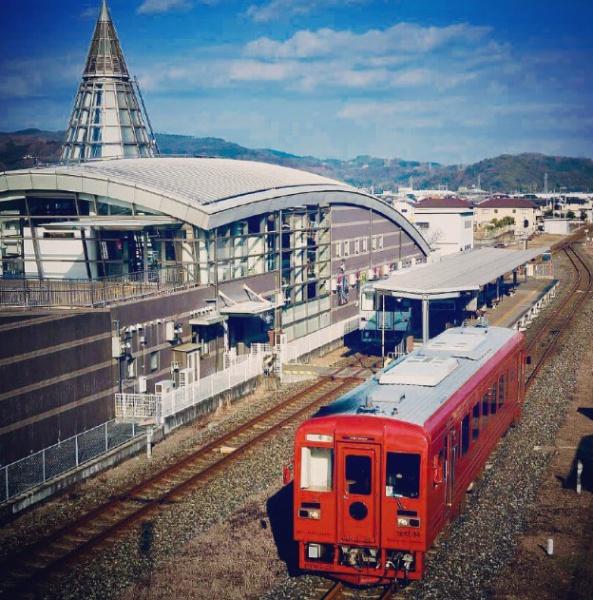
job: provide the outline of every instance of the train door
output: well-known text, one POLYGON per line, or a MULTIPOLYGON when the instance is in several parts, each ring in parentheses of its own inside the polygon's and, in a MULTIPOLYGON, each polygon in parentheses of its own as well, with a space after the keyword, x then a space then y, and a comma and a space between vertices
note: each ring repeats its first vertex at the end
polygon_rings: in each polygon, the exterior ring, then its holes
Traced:
POLYGON ((447 506, 451 506, 453 502, 455 478, 455 472, 457 457, 457 439, 455 426, 453 426, 448 430, 446 438, 446 467, 445 471, 446 475, 446 490, 445 497, 447 506))
POLYGON ((379 520, 380 480, 380 453, 378 445, 338 443, 337 458, 338 538, 340 542, 348 542, 375 545, 379 544, 378 525, 379 520))

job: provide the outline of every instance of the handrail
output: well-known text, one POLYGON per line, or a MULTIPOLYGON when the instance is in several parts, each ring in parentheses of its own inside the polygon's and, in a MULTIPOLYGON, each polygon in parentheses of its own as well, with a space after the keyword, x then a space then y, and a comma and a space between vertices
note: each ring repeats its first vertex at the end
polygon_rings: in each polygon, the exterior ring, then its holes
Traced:
POLYGON ((43 279, 26 277, 0 279, 0 306, 39 307, 65 306, 70 307, 101 307, 136 298, 167 293, 200 285, 198 275, 195 270, 184 265, 174 265, 160 268, 133 272, 121 275, 110 276, 95 280, 81 279, 43 279))

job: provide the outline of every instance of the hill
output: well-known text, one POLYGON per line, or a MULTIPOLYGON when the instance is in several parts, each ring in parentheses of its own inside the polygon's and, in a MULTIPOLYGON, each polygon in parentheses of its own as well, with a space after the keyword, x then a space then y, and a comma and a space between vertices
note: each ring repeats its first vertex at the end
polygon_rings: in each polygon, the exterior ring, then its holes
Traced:
MULTIPOLYGON (((373 188, 378 191, 409 184, 411 179, 415 188, 435 188, 443 186, 456 191, 460 186, 470 187, 476 185, 479 177, 482 189, 497 191, 542 191, 545 173, 548 173, 548 190, 586 191, 593 190, 593 160, 528 153, 516 155, 506 154, 461 167, 406 160, 397 158, 387 159, 363 155, 350 160, 322 159, 311 156, 300 156, 271 149, 252 149, 215 137, 200 138, 191 136, 167 134, 156 134, 161 153, 191 156, 207 156, 267 162, 306 170, 347 182, 357 187, 373 188)), ((58 159, 63 133, 29 129, 10 133, 0 133, 0 171, 28 167, 38 162, 53 162, 58 159)))

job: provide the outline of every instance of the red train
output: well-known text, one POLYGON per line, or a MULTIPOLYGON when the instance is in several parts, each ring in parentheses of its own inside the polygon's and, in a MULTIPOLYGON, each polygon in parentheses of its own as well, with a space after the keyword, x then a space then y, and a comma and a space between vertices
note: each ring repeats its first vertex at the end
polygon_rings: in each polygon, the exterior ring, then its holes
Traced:
POLYGON ((508 328, 452 328, 432 340, 424 347, 391 364, 380 373, 328 406, 301 426, 296 434, 294 472, 294 530, 299 549, 299 568, 321 572, 357 585, 386 583, 396 579, 418 579, 422 577, 424 556, 439 533, 458 511, 468 487, 480 472, 498 441, 514 420, 518 419, 524 397, 524 342, 522 334, 508 328))

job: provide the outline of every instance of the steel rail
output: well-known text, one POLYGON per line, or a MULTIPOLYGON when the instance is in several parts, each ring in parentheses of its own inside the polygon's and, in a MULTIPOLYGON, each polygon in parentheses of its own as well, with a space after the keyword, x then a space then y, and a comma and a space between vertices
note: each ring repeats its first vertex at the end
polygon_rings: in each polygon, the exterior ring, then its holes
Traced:
POLYGON ((114 497, 24 549, 3 563, 0 568, 7 576, 11 570, 18 572, 11 578, 17 582, 12 588, 4 587, 0 593, 13 593, 28 590, 52 570, 57 570, 130 525, 151 511, 164 506, 200 483, 214 473, 239 457, 265 439, 317 406, 331 400, 347 388, 362 380, 356 376, 364 369, 359 369, 354 376, 342 379, 338 386, 332 377, 322 379, 292 395, 286 400, 184 457, 179 461, 165 468, 121 494, 114 497), (275 416, 282 419, 261 431, 228 454, 224 455, 213 463, 195 473, 183 477, 182 482, 174 483, 175 477, 182 472, 228 442, 252 430, 259 429, 264 421, 275 416), (59 557, 47 557, 47 552, 54 543, 62 541, 68 546, 74 545, 64 538, 76 539, 74 547, 61 553, 59 557), (286 417, 282 413, 308 397, 323 390, 329 384, 331 388, 286 417), (125 503, 143 504, 131 512, 125 503), (143 492, 157 491, 155 497, 142 497, 143 492), (42 567, 34 565, 35 559, 46 561, 42 567), (92 530, 90 536, 79 530, 85 528, 92 530), (164 492, 159 492, 159 485, 169 487, 164 492), (126 514, 117 516, 117 509, 123 509, 126 514), (93 527, 99 527, 99 532, 94 532, 93 527), (105 517, 108 523, 100 523, 105 517))
POLYGON ((334 600, 340 597, 343 591, 344 587, 341 582, 334 582, 332 586, 321 596, 322 600, 334 600))
POLYGON ((567 293, 562 301, 546 319, 546 324, 528 344, 526 349, 527 353, 534 352, 538 344, 543 340, 544 336, 548 336, 548 343, 540 354, 536 363, 526 378, 526 389, 531 386, 557 344, 565 328, 574 318, 588 298, 588 294, 593 290, 593 272, 587 263, 573 247, 572 243, 561 248, 569 259, 575 271, 575 277, 570 292, 567 293))

